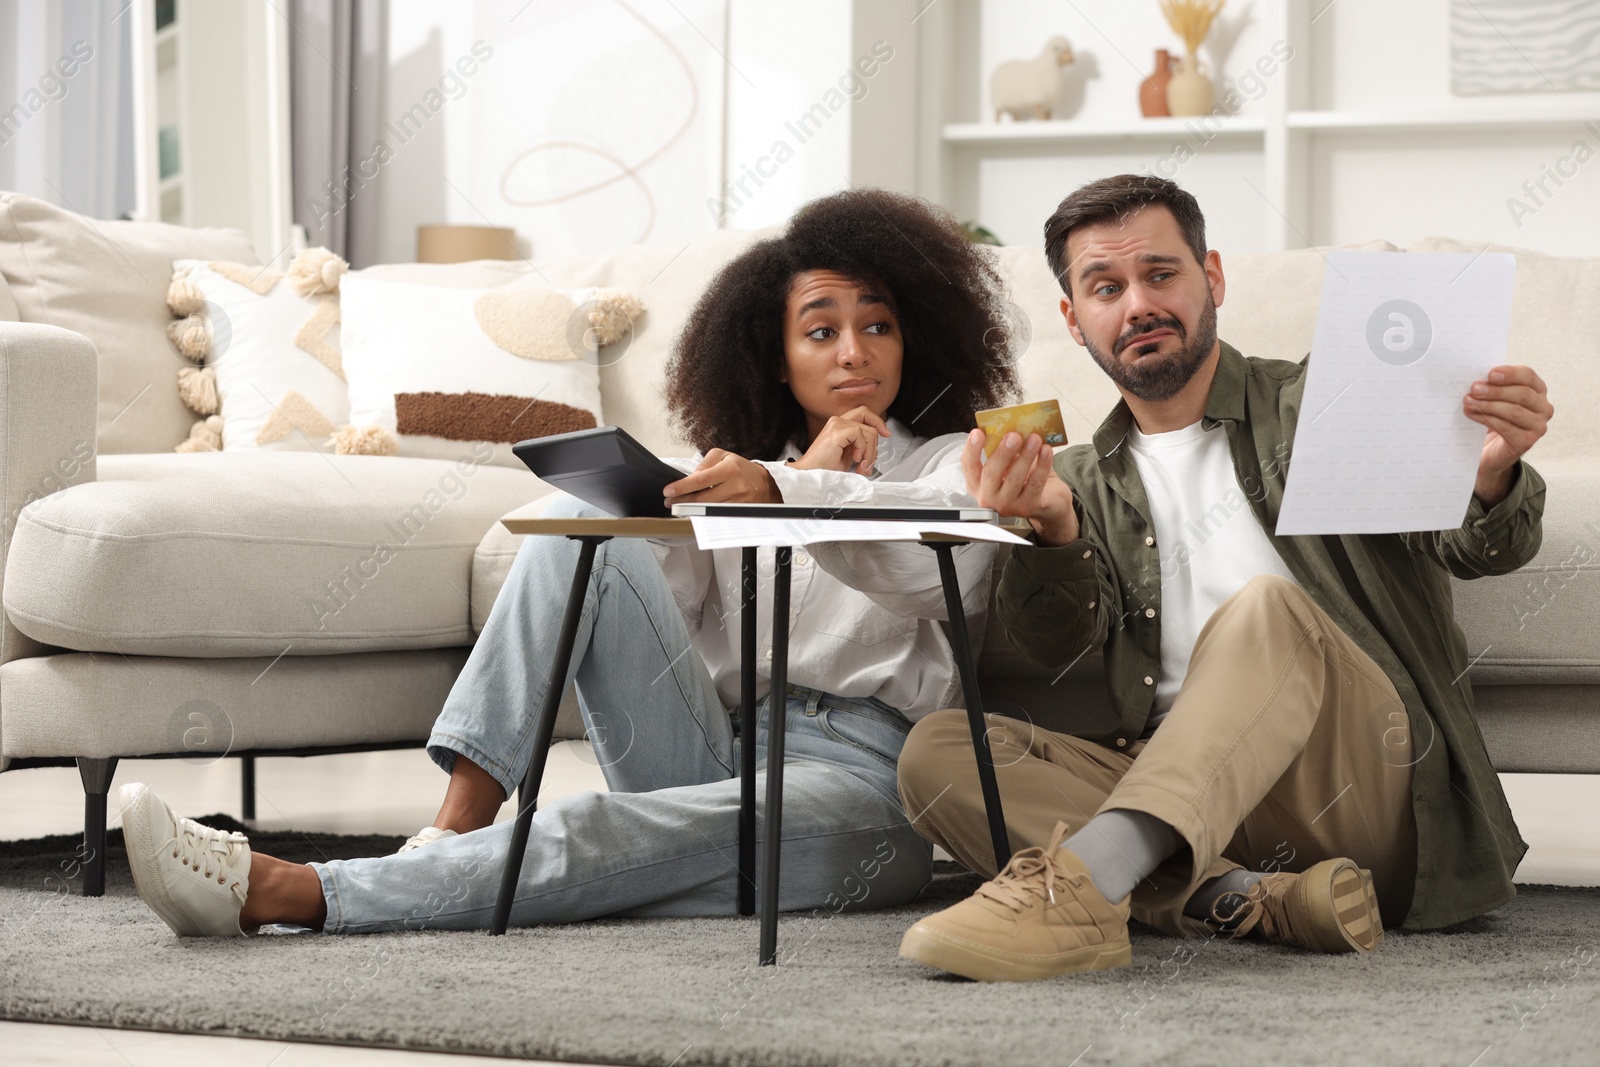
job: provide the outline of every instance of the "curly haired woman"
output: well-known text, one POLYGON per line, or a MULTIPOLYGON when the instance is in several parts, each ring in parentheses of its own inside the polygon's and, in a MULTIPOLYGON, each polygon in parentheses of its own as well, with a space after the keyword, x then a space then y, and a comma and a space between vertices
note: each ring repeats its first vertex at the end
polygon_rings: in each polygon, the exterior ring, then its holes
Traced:
MULTIPOLYGON (((769 701, 787 699, 782 909, 892 906, 912 900, 929 879, 930 849, 910 827, 896 797, 895 762, 912 721, 952 702, 959 692, 950 650, 937 622, 945 613, 934 555, 914 545, 823 546, 795 553, 788 691, 763 699, 757 738, 738 738, 729 709, 739 701, 739 552, 619 539, 599 546, 573 659, 579 702, 611 791, 567 797, 536 812, 510 921, 524 926, 614 915, 713 915, 735 910, 739 745, 755 744, 764 759, 769 701)), ((1006 402, 1015 391, 998 272, 948 215, 910 197, 859 189, 805 205, 780 236, 757 243, 719 272, 689 317, 668 368, 667 403, 701 456, 684 464, 687 476, 666 488, 669 501, 783 501, 795 503, 970 504, 958 458, 975 410, 1006 402)), ((427 751, 451 779, 437 818, 394 856, 302 865, 251 852, 247 839, 177 817, 143 784, 124 786, 122 800, 130 860, 141 895, 179 935, 236 935, 269 922, 345 933, 488 926, 512 826, 492 821, 530 763, 533 710, 540 705, 577 545, 564 539, 528 537, 436 725, 427 751)), ((970 615, 985 609, 992 547, 974 544, 956 555, 970 615)), ((545 514, 589 513, 564 498, 545 514)))

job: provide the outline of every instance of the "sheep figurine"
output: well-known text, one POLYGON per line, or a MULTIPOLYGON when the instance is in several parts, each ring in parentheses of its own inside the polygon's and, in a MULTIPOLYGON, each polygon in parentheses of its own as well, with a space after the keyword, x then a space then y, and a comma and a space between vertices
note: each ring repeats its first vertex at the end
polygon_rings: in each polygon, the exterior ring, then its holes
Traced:
POLYGON ((997 124, 1005 114, 1019 121, 1028 118, 1047 120, 1051 117, 1053 104, 1060 90, 1062 68, 1075 61, 1070 42, 1062 36, 1053 36, 1039 55, 1033 59, 1008 61, 997 67, 991 78, 991 100, 997 124))

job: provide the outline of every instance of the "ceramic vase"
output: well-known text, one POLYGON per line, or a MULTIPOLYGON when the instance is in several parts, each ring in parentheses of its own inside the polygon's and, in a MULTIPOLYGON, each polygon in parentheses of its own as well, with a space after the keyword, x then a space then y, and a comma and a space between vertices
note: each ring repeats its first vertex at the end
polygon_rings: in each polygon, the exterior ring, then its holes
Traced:
POLYGON ((1139 94, 1140 111, 1144 117, 1160 117, 1170 115, 1167 97, 1167 89, 1172 76, 1171 66, 1172 58, 1167 49, 1156 50, 1154 72, 1141 83, 1139 94))
POLYGON ((1214 104, 1214 94, 1213 87, 1197 57, 1190 55, 1179 59, 1176 72, 1172 76, 1167 86, 1166 93, 1169 113, 1174 116, 1196 116, 1210 114, 1214 104))

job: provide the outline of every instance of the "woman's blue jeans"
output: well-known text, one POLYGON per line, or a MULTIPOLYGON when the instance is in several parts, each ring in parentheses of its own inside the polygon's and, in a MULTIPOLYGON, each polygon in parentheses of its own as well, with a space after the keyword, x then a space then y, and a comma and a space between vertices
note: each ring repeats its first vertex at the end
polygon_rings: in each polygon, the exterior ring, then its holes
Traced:
MULTIPOLYGON (((568 922, 606 916, 704 916, 736 912, 741 740, 691 639, 653 548, 642 540, 616 539, 599 544, 574 650, 573 672, 587 731, 611 791, 566 797, 538 810, 533 819, 511 918, 512 925, 568 922)), ((787 694, 780 908, 787 910, 881 907, 911 902, 931 878, 931 847, 911 829, 897 799, 895 764, 910 725, 897 710, 875 699, 839 697, 793 685, 787 694)), ((476 646, 437 720, 427 751, 446 772, 461 754, 496 778, 510 797, 519 786, 532 756, 534 717, 552 681, 548 675, 578 552, 576 541, 532 535, 525 540, 476 646)), ((513 826, 504 822, 397 855, 315 864, 327 902, 327 932, 485 928, 489 926, 513 826)), ((763 796, 770 695, 758 709, 758 796, 763 796)), ((560 501, 547 514, 596 514, 576 502, 560 501)))

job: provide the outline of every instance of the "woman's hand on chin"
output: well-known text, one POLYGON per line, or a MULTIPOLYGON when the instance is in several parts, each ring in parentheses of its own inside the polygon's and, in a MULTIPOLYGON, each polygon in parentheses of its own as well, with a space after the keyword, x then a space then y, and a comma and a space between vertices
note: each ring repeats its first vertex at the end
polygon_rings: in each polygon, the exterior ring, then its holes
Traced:
POLYGON ((664 490, 664 503, 669 506, 678 503, 782 503, 783 499, 775 481, 765 467, 731 452, 713 448, 704 457, 694 472, 684 478, 669 484, 664 490))
POLYGON ((821 469, 854 472, 869 476, 874 470, 880 438, 888 438, 891 434, 885 419, 864 406, 859 406, 841 415, 831 417, 814 439, 804 455, 790 464, 797 469, 821 469))

